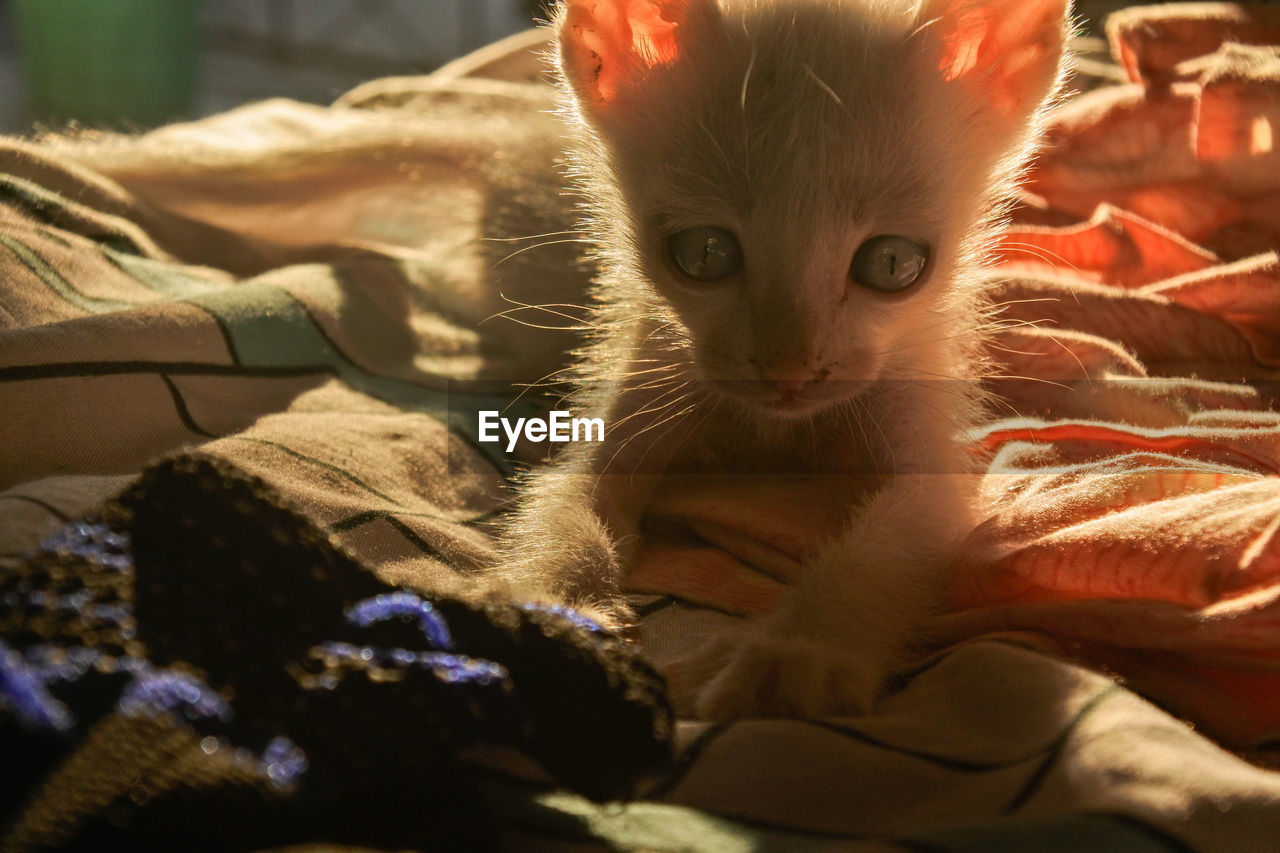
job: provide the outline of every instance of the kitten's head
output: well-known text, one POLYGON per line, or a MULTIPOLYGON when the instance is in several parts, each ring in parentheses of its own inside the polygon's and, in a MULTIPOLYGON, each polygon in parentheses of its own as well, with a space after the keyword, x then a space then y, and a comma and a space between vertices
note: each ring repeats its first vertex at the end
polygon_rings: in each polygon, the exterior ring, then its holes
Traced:
POLYGON ((558 18, 560 70, 587 138, 582 166, 597 204, 595 228, 614 278, 655 294, 681 330, 688 357, 705 380, 763 413, 800 416, 849 398, 874 381, 953 376, 970 349, 980 301, 970 274, 982 228, 1028 154, 1038 118, 1059 81, 1070 0, 567 0, 558 18))

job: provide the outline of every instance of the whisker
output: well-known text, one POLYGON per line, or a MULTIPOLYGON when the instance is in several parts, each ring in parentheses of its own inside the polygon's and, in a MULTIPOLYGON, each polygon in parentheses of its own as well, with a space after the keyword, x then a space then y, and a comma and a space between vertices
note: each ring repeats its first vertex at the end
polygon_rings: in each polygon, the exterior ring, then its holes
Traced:
POLYGON ((653 390, 675 381, 679 377, 660 377, 632 387, 636 390, 653 390))
MULTIPOLYGON (((561 374, 572 373, 577 370, 577 365, 572 364, 557 369, 530 383, 516 383, 516 387, 521 387, 520 391, 503 409, 504 413, 519 402, 530 390, 555 384, 549 381, 553 377, 561 374)), ((573 397, 572 393, 564 397, 566 401, 573 397)))
POLYGON ((1013 380, 1033 382, 1044 384, 1060 388, 1068 391, 1073 390, 1070 386, 1063 383, 1038 377, 1013 374, 999 373, 993 373, 983 377, 984 380, 1013 380))
POLYGON ((1069 347, 1059 339, 1050 335, 1049 339, 1060 346, 1077 364, 1080 368, 1082 376, 1086 379, 1091 389, 1093 388, 1093 380, 1084 364, 1076 353, 1069 347))
POLYGON ((848 114, 848 109, 840 97, 826 82, 822 80, 812 68, 806 62, 803 66, 805 72, 808 77, 843 110, 848 114))
POLYGON ((1011 305, 1041 302, 1061 302, 1061 297, 1030 297, 1032 298, 1012 299, 988 303, 991 308, 999 308, 1011 305))
POLYGON ((751 52, 741 86, 740 97, 740 105, 742 114, 745 117, 747 106, 749 83, 756 59, 756 45, 752 40, 745 19, 742 22, 742 28, 751 46, 751 52))
POLYGON ((495 313, 481 320, 477 325, 499 317, 520 322, 517 318, 509 316, 515 312, 525 310, 537 310, 584 325, 580 327, 563 327, 566 328, 603 328, 598 324, 591 323, 586 317, 579 317, 554 309, 563 308, 575 308, 588 313, 592 311, 591 307, 567 303, 530 304, 508 297, 504 294, 499 294, 503 300, 512 303, 515 307, 495 313))
MULTIPOLYGON (((602 471, 607 471, 613 464, 621 453, 629 447, 632 442, 639 433, 633 433, 625 438, 618 446, 606 464, 603 466, 602 471)), ((680 395, 664 405, 645 411, 646 414, 662 412, 685 399, 685 395, 680 395)), ((620 422, 614 424, 609 428, 616 429, 619 424, 631 418, 638 412, 620 422)))
POLYGON ((999 318, 990 321, 978 327, 979 331, 987 332, 992 331, 1000 331, 1012 328, 1041 328, 1043 324, 1056 324, 1058 320, 1051 318, 1044 318, 1036 320, 1028 320, 1012 318, 999 318))
POLYGON ((582 238, 573 238, 575 239, 554 240, 535 244, 525 247, 513 252, 494 263, 492 267, 496 267, 515 257, 532 250, 555 245, 574 243, 580 243, 591 242, 582 238))
POLYGON ((1014 252, 1029 255, 1047 263, 1053 267, 1065 266, 1076 272, 1082 272, 1077 266, 1051 250, 1032 244, 1015 241, 1001 241, 996 248, 998 252, 1010 247, 1014 252))
POLYGON ((1012 354, 1031 356, 1042 355, 1042 352, 1021 350, 1002 346, 989 341, 984 344, 986 349, 996 350, 1012 354))
POLYGON ((612 424, 614 429, 641 415, 659 412, 669 407, 673 402, 668 402, 661 405, 654 405, 673 394, 679 392, 691 384, 691 380, 686 380, 665 391, 661 394, 646 403, 643 407, 612 424))
POLYGON ((888 453, 890 458, 891 470, 895 471, 899 470, 895 451, 892 442, 890 442, 879 421, 875 416, 871 409, 869 402, 859 397, 855 397, 854 402, 861 405, 863 410, 871 424, 879 434, 883 447, 888 453))
MULTIPOLYGON (((631 437, 629 443, 647 432, 684 416, 697 407, 698 402, 694 401, 693 403, 653 424, 648 425, 631 437)), ((659 435, 649 441, 647 446, 633 467, 638 470, 642 465, 649 452, 678 425, 678 422, 672 424, 659 435)), ((678 399, 682 401, 688 399, 687 396, 678 399)))
MULTIPOLYGON (((512 237, 486 237, 480 238, 484 242, 516 242, 533 239, 539 239, 547 237, 580 234, 580 232, 575 230, 565 230, 561 231, 548 232, 541 234, 512 237)), ((585 237, 581 238, 583 242, 589 242, 585 237)))
POLYGON ((525 327, 545 330, 568 331, 587 331, 595 327, 583 325, 569 325, 561 326, 547 325, 534 323, 513 317, 504 317, 512 322, 525 327))
POLYGON ((616 374, 611 374, 603 378, 615 381, 619 381, 649 374, 661 372, 681 369, 683 365, 671 364, 667 363, 652 367, 623 372, 616 374))
POLYGON ((676 325, 677 320, 669 320, 654 328, 639 344, 642 346, 647 343, 656 335, 676 325))
POLYGON ((695 124, 698 128, 709 140, 729 171, 732 172, 735 168, 734 164, 725 151, 721 143, 700 118, 695 120, 695 124))

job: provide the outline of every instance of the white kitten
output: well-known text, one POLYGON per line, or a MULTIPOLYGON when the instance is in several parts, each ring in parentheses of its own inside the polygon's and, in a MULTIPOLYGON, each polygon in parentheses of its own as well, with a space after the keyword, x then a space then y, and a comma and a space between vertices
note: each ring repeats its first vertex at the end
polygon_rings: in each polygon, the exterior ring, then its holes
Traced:
POLYGON ((503 538, 503 572, 520 595, 575 603, 606 619, 623 620, 617 589, 642 540, 640 522, 658 480, 676 470, 811 474, 846 510, 848 524, 819 547, 779 612, 714 638, 690 657, 688 671, 703 674, 694 709, 711 717, 867 712, 944 587, 954 541, 974 523, 961 433, 978 415, 979 342, 987 314, 976 272, 997 212, 1031 153, 1042 113, 1060 84, 1069 0, 568 0, 556 14, 561 78, 599 266, 597 336, 580 363, 581 403, 609 426, 603 445, 573 445, 549 468, 535 475, 503 538), (877 488, 859 496, 869 477, 877 488))

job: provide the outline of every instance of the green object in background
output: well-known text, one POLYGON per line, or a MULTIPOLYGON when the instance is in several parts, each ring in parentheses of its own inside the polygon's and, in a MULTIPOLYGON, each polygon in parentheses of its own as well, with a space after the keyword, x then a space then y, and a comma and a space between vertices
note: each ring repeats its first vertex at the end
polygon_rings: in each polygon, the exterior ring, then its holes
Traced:
POLYGON ((73 119, 92 126, 146 126, 159 124, 189 112, 194 90, 199 2, 195 0, 12 0, 16 36, 27 83, 28 104, 34 119, 60 121, 73 119))

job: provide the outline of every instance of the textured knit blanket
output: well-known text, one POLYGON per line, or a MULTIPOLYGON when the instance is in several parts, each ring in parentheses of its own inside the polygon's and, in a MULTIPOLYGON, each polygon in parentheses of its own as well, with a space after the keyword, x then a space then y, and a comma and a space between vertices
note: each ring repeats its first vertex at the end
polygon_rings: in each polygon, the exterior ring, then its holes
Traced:
POLYGON ((1280 776, 1267 768, 1280 727, 1276 546, 1280 427, 1269 382, 1280 365, 1280 161, 1271 134, 1280 132, 1280 24, 1274 11, 1204 4, 1132 11, 1112 22, 1113 51, 1131 81, 1077 96, 1060 111, 992 275, 1006 323, 992 347, 1009 416, 974 438, 990 515, 968 540, 932 650, 868 718, 810 721, 679 722, 674 761, 662 763, 671 734, 661 692, 639 650, 661 670, 724 621, 768 610, 785 581, 752 569, 753 547, 795 550, 822 509, 821 494, 759 495, 714 483, 664 492, 653 511, 697 521, 706 545, 651 557, 628 579, 641 620, 638 647, 603 635, 574 615, 457 598, 459 576, 472 576, 491 554, 489 523, 510 496, 505 477, 524 462, 475 441, 478 410, 544 403, 524 387, 560 370, 574 337, 538 326, 575 326, 587 279, 556 161, 562 141, 532 35, 492 47, 425 78, 377 81, 322 109, 278 100, 137 138, 0 140, 0 745, 7 753, 0 806, 7 847, 126 844, 254 849, 305 842, 429 849, 605 847, 670 850, 1273 850, 1280 836, 1280 776), (590 802, 630 794, 642 797, 626 806, 590 802))

